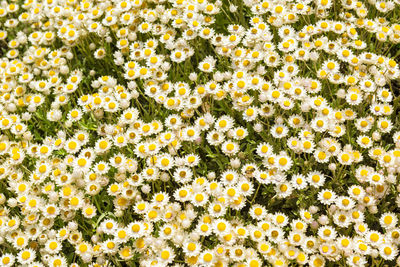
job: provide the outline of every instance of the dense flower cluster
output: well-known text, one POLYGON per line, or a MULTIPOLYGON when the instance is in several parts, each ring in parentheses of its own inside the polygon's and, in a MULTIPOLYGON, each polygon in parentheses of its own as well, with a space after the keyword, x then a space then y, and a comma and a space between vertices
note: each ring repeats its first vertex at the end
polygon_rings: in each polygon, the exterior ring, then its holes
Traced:
POLYGON ((396 61, 400 54, 400 1, 308 0, 299 1, 279 0, 35 0, 17 1, 1 1, 0 17, 0 265, 37 267, 90 266, 225 266, 376 266, 400 264, 399 248, 400 240, 399 214, 400 208, 400 129, 399 66, 396 61))

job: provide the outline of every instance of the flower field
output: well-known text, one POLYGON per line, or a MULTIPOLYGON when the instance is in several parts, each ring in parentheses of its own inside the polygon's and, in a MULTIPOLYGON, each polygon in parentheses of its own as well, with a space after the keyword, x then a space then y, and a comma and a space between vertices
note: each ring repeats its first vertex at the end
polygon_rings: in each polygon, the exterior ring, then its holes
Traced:
POLYGON ((217 267, 306 266, 400 266, 400 68, 400 1, 350 0, 86 0, 6 0, 0 6, 0 266, 46 267, 109 266, 213 266, 217 267))

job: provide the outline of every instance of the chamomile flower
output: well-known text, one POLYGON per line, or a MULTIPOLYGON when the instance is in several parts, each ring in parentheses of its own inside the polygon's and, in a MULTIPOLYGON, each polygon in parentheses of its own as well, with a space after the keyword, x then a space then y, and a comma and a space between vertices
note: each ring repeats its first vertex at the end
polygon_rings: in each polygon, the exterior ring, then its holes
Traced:
POLYGON ((26 249, 20 250, 17 256, 17 259, 19 263, 24 264, 28 264, 32 262, 33 262, 36 257, 36 252, 33 250, 29 248, 30 249, 26 249))
POLYGON ((213 72, 216 62, 216 61, 217 60, 210 56, 209 56, 204 59, 204 60, 200 62, 198 68, 202 71, 207 73, 208 72, 213 72))
POLYGON ((286 136, 288 133, 289 132, 288 127, 287 127, 283 124, 276 124, 271 128, 270 132, 273 137, 278 139, 286 137, 286 136))
POLYGON ((333 192, 329 190, 321 190, 318 194, 318 200, 322 203, 326 205, 328 205, 332 203, 336 200, 336 194, 333 192))
POLYGON ((390 213, 383 213, 380 218, 379 221, 379 222, 383 228, 388 229, 390 229, 396 226, 398 219, 395 215, 396 214, 390 213))
POLYGON ((15 256, 13 256, 13 255, 9 253, 7 253, 3 254, 0 258, 0 262, 6 267, 8 267, 13 266, 13 265, 15 262, 15 256))
POLYGON ((270 155, 271 152, 272 154, 272 149, 271 145, 270 145, 267 143, 261 143, 257 145, 256 153, 261 157, 266 157, 270 155))
POLYGON ((285 181, 285 182, 280 183, 276 184, 275 189, 278 198, 285 198, 291 195, 293 191, 293 187, 292 187, 291 183, 285 181))
POLYGON ((294 189, 299 190, 305 189, 307 187, 307 183, 308 184, 305 176, 301 174, 297 174, 292 176, 291 183, 294 189))
POLYGON ((291 167, 293 164, 292 160, 291 159, 286 153, 281 153, 283 154, 278 155, 276 159, 277 160, 276 165, 277 169, 281 171, 288 171, 291 167))
POLYGON ((239 145, 235 142, 229 141, 225 141, 221 146, 222 152, 227 155, 232 156, 236 154, 240 149, 239 145))
POLYGON ((49 239, 45 244, 45 248, 47 252, 51 254, 55 254, 59 252, 61 250, 62 246, 57 240, 53 239, 49 239))
POLYGON ((231 117, 227 116, 222 116, 222 117, 218 119, 215 123, 216 130, 221 132, 225 132, 232 128, 233 126, 233 119, 231 117))
POLYGON ((201 245, 194 241, 192 241, 188 240, 184 242, 182 247, 185 254, 185 255, 190 256, 196 256, 200 253, 201 245))

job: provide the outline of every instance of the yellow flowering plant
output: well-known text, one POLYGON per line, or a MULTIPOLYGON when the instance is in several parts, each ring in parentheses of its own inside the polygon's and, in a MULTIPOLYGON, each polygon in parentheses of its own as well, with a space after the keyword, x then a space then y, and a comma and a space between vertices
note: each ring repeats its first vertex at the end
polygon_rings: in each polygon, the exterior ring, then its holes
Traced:
POLYGON ((400 162, 400 1, 308 0, 303 1, 269 0, 9 0, 0 3, 0 266, 54 267, 99 266, 319 266, 399 266, 400 162))

